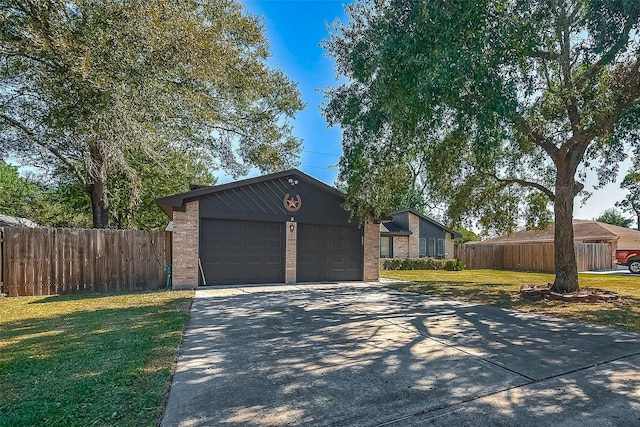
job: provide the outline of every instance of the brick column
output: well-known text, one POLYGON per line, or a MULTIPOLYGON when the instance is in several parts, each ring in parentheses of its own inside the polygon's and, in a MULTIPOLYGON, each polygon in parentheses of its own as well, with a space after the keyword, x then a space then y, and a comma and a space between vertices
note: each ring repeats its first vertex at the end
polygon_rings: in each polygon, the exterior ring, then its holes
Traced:
POLYGON ((380 245, 380 226, 369 218, 364 225, 364 264, 363 269, 364 275, 363 279, 368 282, 377 281, 379 280, 379 267, 380 245))
POLYGON ((199 203, 198 200, 186 203, 182 210, 173 210, 172 260, 172 289, 193 289, 197 287, 199 280, 199 269, 198 265, 199 249, 199 203))
POLYGON ((409 237, 409 241, 408 258, 418 258, 419 255, 420 221, 419 217, 410 212, 408 213, 409 225, 409 229, 412 233, 409 237))
POLYGON ((445 243, 444 247, 445 253, 445 258, 450 259, 451 259, 455 258, 454 247, 454 241, 451 237, 451 235, 449 232, 445 232, 445 243))
POLYGON ((295 222, 287 221, 285 229, 286 236, 285 243, 285 282, 288 284, 292 284, 296 283, 297 253, 297 223, 295 222))

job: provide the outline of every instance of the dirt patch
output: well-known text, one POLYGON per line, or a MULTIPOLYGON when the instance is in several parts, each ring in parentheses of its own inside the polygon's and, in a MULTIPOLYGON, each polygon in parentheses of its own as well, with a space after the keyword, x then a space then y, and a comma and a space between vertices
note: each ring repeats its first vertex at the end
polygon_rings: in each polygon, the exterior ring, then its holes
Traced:
POLYGON ((520 294, 521 298, 535 301, 543 299, 554 300, 566 302, 587 303, 591 303, 613 301, 620 299, 619 295, 610 291, 597 288, 580 288, 577 292, 562 294, 551 291, 552 283, 543 286, 533 285, 522 285, 520 289, 520 294))

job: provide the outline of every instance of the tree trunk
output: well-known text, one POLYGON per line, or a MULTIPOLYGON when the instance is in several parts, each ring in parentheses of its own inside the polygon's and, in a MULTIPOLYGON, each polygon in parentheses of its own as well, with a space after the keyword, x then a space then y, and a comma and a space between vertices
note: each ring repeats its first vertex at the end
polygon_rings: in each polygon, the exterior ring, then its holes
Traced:
POLYGON ((573 292, 579 289, 578 281, 577 266, 574 247, 573 216, 573 205, 574 199, 577 193, 574 178, 574 174, 566 171, 567 168, 558 168, 558 174, 556 179, 554 204, 555 224, 554 238, 555 248, 555 279, 552 290, 561 293, 573 292))
POLYGON ((108 200, 106 192, 106 184, 97 180, 91 185, 91 200, 93 219, 93 227, 104 229, 109 228, 109 215, 108 200))
POLYGON ((103 229, 109 228, 109 205, 107 189, 107 178, 106 163, 104 157, 98 147, 91 152, 93 167, 91 176, 92 182, 89 186, 89 193, 91 200, 93 219, 93 227, 103 229))

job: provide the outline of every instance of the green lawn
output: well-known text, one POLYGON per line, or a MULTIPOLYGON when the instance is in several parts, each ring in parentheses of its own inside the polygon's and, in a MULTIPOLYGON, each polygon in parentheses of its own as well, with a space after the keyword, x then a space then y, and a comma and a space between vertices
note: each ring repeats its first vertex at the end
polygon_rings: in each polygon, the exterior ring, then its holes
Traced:
POLYGON ((183 331, 185 327, 193 292, 158 291, 146 293, 124 294, 97 294, 73 296, 0 298, 0 426, 64 425, 69 426, 154 426, 160 416, 183 331))
POLYGON ((546 274, 490 270, 467 270, 459 272, 453 271, 415 270, 411 271, 382 271, 383 277, 406 281, 408 283, 390 286, 395 289, 457 299, 529 312, 535 312, 563 318, 607 326, 640 333, 640 276, 621 276, 586 274, 581 274, 579 280, 581 287, 600 288, 616 292, 621 296, 621 300, 616 302, 588 304, 566 303, 554 301, 531 301, 521 300, 519 296, 520 285, 533 284, 542 285, 553 281, 553 275, 546 274))

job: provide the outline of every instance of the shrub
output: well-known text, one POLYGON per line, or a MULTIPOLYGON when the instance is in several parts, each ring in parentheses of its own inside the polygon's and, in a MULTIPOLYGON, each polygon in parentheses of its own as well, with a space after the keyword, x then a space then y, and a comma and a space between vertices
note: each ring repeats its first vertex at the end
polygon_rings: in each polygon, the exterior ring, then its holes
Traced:
POLYGON ((445 265, 445 270, 452 271, 460 271, 465 270, 466 266, 461 260, 457 259, 449 259, 451 260, 446 260, 445 265))
POLYGON ((398 258, 387 258, 380 260, 380 265, 382 269, 387 270, 437 270, 462 271, 466 266, 458 259, 446 259, 423 258, 408 258, 404 259, 398 258))

